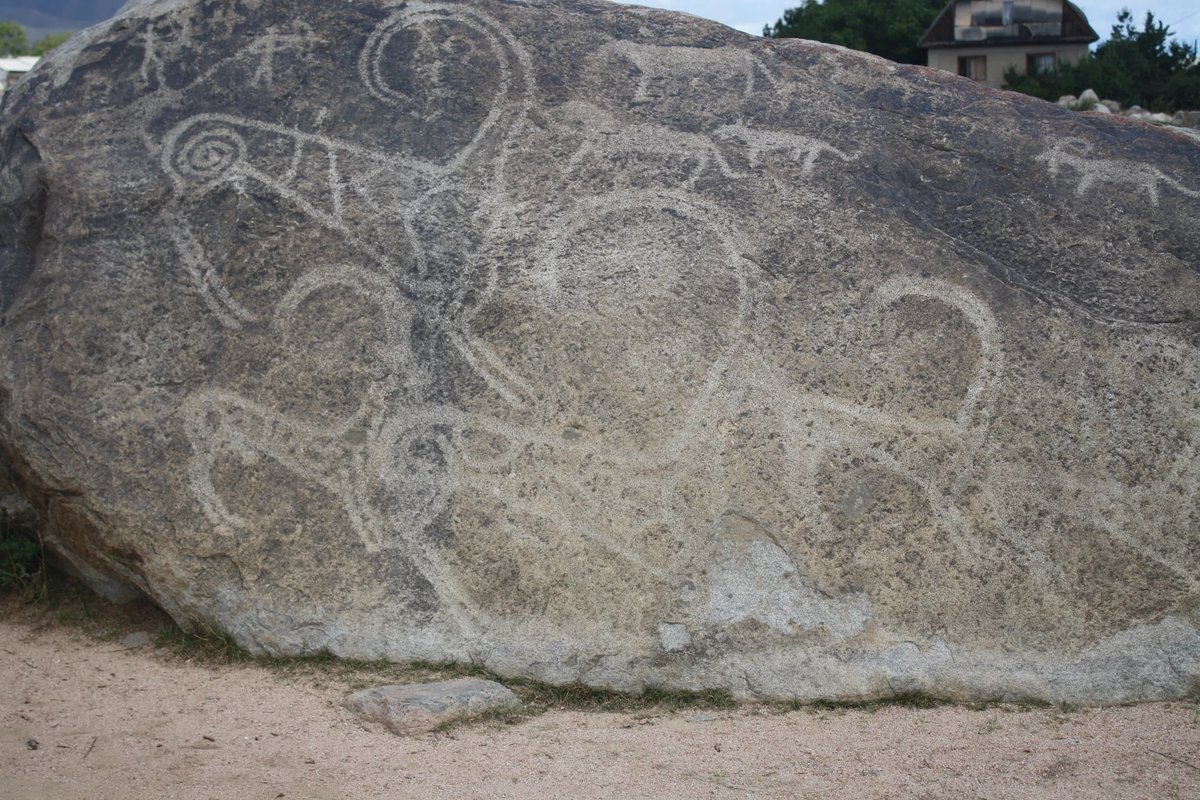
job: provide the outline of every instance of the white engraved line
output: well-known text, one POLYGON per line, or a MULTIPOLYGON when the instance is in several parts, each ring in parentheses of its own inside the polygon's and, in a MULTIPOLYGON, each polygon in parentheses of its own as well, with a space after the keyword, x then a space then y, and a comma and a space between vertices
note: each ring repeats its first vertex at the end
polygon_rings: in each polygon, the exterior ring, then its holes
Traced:
POLYGON ((1035 159, 1047 163, 1050 175, 1057 177, 1064 167, 1072 169, 1079 176, 1075 194, 1081 198, 1093 186, 1100 183, 1129 184, 1146 192, 1153 205, 1157 206, 1159 201, 1159 182, 1163 183, 1188 197, 1200 198, 1200 191, 1190 189, 1165 174, 1157 168, 1132 161, 1113 159, 1098 159, 1085 154, 1086 145, 1082 140, 1072 139, 1056 144, 1035 159), (1080 149, 1080 154, 1071 153, 1064 148, 1070 145, 1080 149))
POLYGON ((806 177, 810 177, 814 172, 817 159, 822 153, 830 153, 845 162, 853 161, 852 157, 832 145, 820 140, 799 135, 749 127, 740 121, 736 123, 719 127, 713 133, 714 138, 727 141, 738 140, 745 144, 750 152, 748 158, 751 166, 758 166, 764 153, 772 151, 786 151, 793 160, 801 162, 801 172, 806 177))
POLYGON ((511 404, 515 406, 522 406, 535 396, 530 386, 504 363, 485 342, 477 337, 467 338, 458 330, 446 325, 444 331, 449 339, 481 378, 495 391, 511 404))
POLYGON ((199 252, 200 246, 192 237, 187 227, 182 223, 176 210, 165 213, 168 230, 182 263, 195 282, 205 303, 225 326, 238 330, 243 323, 256 321, 255 315, 231 297, 213 268, 199 252))
POLYGON ((503 98, 509 91, 510 77, 508 69, 504 62, 504 51, 493 31, 505 29, 498 21, 481 12, 443 4, 428 4, 416 3, 402 10, 386 22, 372 34, 360 55, 359 62, 360 77, 369 90, 383 84, 378 73, 382 57, 381 53, 376 54, 374 50, 383 48, 375 38, 386 34, 389 38, 395 34, 393 28, 406 22, 410 18, 430 14, 435 14, 464 25, 485 38, 492 44, 500 70, 500 85, 496 94, 497 99, 472 140, 443 167, 437 169, 442 174, 453 173, 479 147, 483 139, 497 123, 503 112, 499 98, 503 98))

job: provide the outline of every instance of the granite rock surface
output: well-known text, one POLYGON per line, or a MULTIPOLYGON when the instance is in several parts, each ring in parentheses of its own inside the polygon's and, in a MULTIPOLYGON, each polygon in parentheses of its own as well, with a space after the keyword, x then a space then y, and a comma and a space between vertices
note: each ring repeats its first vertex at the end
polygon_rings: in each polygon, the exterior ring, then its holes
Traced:
POLYGON ((502 674, 613 687, 724 688, 744 697, 870 698, 917 691, 956 697, 1102 702, 1183 696, 1200 677, 1200 145, 1163 128, 1072 112, 945 74, 810 42, 761 40, 685 15, 580 0, 440 3, 161 0, 139 4, 61 47, 4 97, 0 126, 0 427, 5 493, 19 493, 39 514, 47 542, 91 584, 114 598, 144 592, 184 624, 218 624, 253 651, 475 662, 502 674))

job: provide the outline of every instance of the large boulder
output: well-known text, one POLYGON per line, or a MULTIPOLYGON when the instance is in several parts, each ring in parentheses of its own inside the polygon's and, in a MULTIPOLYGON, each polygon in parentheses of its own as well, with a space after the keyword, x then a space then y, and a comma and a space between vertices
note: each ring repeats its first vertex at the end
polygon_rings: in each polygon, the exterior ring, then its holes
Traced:
POLYGON ((137 588, 185 624, 219 624, 252 651, 480 662, 499 673, 614 687, 726 688, 740 695, 862 699, 918 690, 960 698, 1024 697, 1093 703, 1184 695, 1200 678, 1200 146, 1174 133, 1126 120, 1086 116, 939 72, 807 42, 761 40, 685 15, 588 2, 352 3, 171 0, 139 4, 60 49, 5 97, 0 134, 0 429, 9 483, 40 512, 49 544, 110 595, 137 588))

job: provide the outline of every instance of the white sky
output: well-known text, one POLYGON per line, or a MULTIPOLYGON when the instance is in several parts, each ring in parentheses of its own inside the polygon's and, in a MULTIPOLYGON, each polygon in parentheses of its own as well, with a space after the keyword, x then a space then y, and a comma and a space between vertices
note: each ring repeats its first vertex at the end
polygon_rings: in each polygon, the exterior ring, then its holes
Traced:
MULTIPOLYGON (((1159 0, 1149 5, 1119 0, 1076 0, 1076 4, 1083 9, 1093 27, 1103 40, 1107 37, 1120 9, 1125 6, 1130 8, 1140 29, 1147 11, 1153 12, 1156 18, 1166 23, 1181 41, 1200 42, 1200 7, 1195 0, 1159 0)), ((772 24, 781 17, 785 9, 800 5, 800 0, 789 5, 789 0, 639 0, 633 4, 681 11, 715 20, 748 33, 760 34, 765 24, 772 24)), ((632 0, 615 0, 620 3, 632 0)))

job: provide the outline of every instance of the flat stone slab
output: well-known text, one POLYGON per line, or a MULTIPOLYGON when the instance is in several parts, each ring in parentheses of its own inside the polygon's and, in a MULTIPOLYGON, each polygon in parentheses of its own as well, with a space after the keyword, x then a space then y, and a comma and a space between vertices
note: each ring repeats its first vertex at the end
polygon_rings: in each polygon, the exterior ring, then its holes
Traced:
POLYGON ((345 707, 367 721, 382 724, 395 734, 402 735, 418 733, 432 730, 445 723, 477 717, 490 712, 518 710, 521 706, 520 701, 510 689, 494 681, 479 679, 459 679, 450 681, 422 684, 388 685, 361 690, 350 695, 344 701, 345 707))

